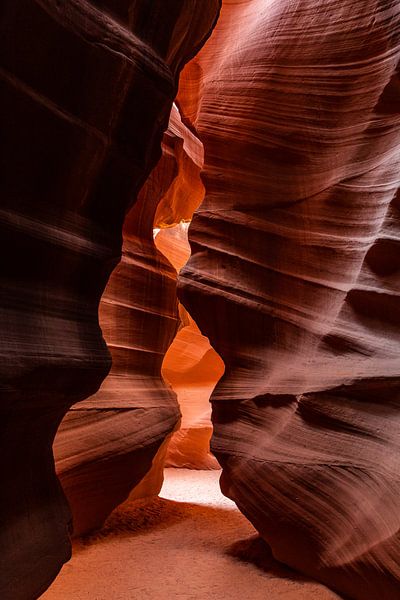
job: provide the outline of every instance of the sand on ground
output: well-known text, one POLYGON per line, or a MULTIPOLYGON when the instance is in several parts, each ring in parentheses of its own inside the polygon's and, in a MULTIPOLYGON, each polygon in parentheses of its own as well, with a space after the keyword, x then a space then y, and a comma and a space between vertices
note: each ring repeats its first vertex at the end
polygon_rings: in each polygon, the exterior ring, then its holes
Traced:
POLYGON ((298 574, 274 561, 251 525, 230 500, 221 495, 218 483, 220 471, 199 471, 183 469, 166 469, 164 485, 159 498, 127 503, 115 510, 101 530, 95 534, 75 542, 71 561, 64 566, 59 576, 48 591, 40 599, 45 600, 220 600, 227 598, 231 600, 336 600, 341 598, 329 589, 298 574))

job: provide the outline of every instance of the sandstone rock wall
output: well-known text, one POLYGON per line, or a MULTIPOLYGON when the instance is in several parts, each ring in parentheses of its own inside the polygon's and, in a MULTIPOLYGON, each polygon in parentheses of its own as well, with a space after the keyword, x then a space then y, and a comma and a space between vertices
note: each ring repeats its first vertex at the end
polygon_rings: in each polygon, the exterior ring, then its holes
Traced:
MULTIPOLYGON (((110 358, 98 322, 98 305, 109 275, 120 259, 122 226, 127 209, 134 203, 138 191, 159 158, 162 133, 166 129, 180 69, 197 52, 212 29, 220 6, 218 0, 155 1, 139 0, 108 1, 4 0, 0 7, 0 34, 1 136, 0 159, 2 287, 1 306, 1 386, 0 453, 1 473, 0 512, 3 525, 0 532, 0 597, 5 600, 31 600, 42 592, 71 554, 67 530, 70 516, 55 473, 51 446, 56 429, 69 407, 95 393, 110 368, 110 358)), ((107 402, 108 422, 122 434, 136 428, 134 410, 124 415, 107 402)), ((142 297, 144 286, 157 287, 161 280, 168 280, 168 268, 147 282, 139 265, 137 293, 142 297)), ((154 440, 176 419, 176 410, 168 405, 154 440)), ((81 424, 82 412, 71 412, 65 435, 76 425, 86 437, 86 424, 81 424)), ((97 404, 92 414, 99 445, 103 445, 104 420, 97 418, 97 404)), ((128 240, 127 250, 138 264, 143 260, 143 248, 128 240)), ((115 277, 121 287, 130 265, 125 263, 115 277)), ((107 439, 110 453, 119 452, 119 441, 107 439)), ((156 342, 166 345, 171 331, 158 334, 156 342)), ((103 311, 105 321, 118 309, 109 304, 103 311)), ((150 364, 148 378, 151 382, 154 366, 150 364)), ((125 298, 129 304, 131 290, 126 290, 125 298)), ((131 331, 123 333, 128 345, 131 331)))
POLYGON ((220 360, 181 305, 179 311, 176 293, 177 273, 191 254, 187 240, 187 221, 204 197, 204 188, 200 179, 200 171, 203 165, 203 150, 201 142, 182 124, 177 107, 173 105, 168 127, 163 137, 161 158, 141 190, 137 201, 126 217, 123 229, 122 260, 112 274, 100 302, 99 318, 102 331, 112 358, 112 368, 99 391, 88 399, 73 406, 64 418, 58 430, 54 445, 57 472, 72 511, 74 536, 100 526, 111 511, 129 495, 129 499, 158 494, 162 486, 164 464, 198 468, 217 468, 219 463, 208 453, 211 434, 211 409, 209 397, 224 368, 220 360), (169 444, 170 433, 181 426, 169 444))
POLYGON ((400 91, 398 66, 400 55, 400 7, 396 1, 302 1, 225 0, 218 24, 207 47, 186 67, 177 103, 188 124, 195 129, 205 146, 205 199, 193 218, 189 233, 192 256, 180 276, 180 299, 225 363, 225 373, 212 395, 214 432, 211 446, 223 467, 222 490, 234 500, 270 544, 276 558, 359 600, 397 597, 400 584, 399 339, 399 197, 400 91))
MULTIPOLYGON (((181 304, 179 308, 180 320, 180 327, 164 358, 162 369, 163 376, 176 393, 182 415, 180 427, 174 434, 169 444, 166 456, 166 466, 199 469, 219 469, 219 464, 209 449, 212 430, 210 396, 216 384, 224 372, 224 365, 220 357, 211 346, 208 339, 201 332, 193 319, 181 304)), ((183 267, 190 255, 190 249, 187 239, 188 223, 181 223, 180 225, 160 230, 155 239, 157 247, 167 256, 178 271, 183 267)))
POLYGON ((140 495, 159 489, 165 445, 180 417, 175 395, 160 377, 160 369, 180 394, 192 389, 180 436, 174 436, 169 461, 198 460, 192 441, 185 447, 185 432, 197 430, 203 453, 210 431, 208 416, 192 392, 203 386, 210 391, 223 369, 205 335, 225 364, 225 373, 212 394, 214 431, 212 448, 223 467, 222 487, 269 543, 276 558, 358 600, 394 600, 400 587, 399 324, 400 9, 397 0, 224 0, 221 18, 207 47, 186 67, 177 101, 184 122, 194 135, 186 135, 174 109, 164 141, 164 156, 134 204, 140 189, 157 162, 181 67, 197 52, 215 24, 219 1, 75 0, 4 0, 0 8, 0 66, 2 131, 0 157, 2 271, 0 464, 2 470, 0 552, 0 596, 6 600, 32 600, 50 583, 69 554, 70 514, 56 477, 51 446, 58 426, 66 412, 55 444, 58 470, 73 510, 76 533, 97 525, 141 480, 140 495), (186 243, 179 230, 163 229, 187 220, 204 195, 196 137, 206 149, 203 179, 206 195, 190 226, 191 258, 179 277, 183 325, 172 346, 179 352, 162 361, 177 329, 176 271, 182 267, 186 243), (112 363, 98 323, 98 306, 111 272, 119 261, 123 243, 123 257, 105 291, 99 316, 114 361, 110 377, 100 386, 112 363), (153 225, 161 227, 157 245, 169 258, 164 258, 153 243, 153 225))

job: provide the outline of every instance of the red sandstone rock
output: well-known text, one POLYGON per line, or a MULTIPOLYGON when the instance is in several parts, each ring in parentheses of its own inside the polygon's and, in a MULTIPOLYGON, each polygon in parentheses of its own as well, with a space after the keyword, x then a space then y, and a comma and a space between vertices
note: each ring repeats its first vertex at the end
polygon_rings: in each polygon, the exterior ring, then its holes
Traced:
MULTIPOLYGON (((184 239, 162 230, 158 240, 172 264, 156 251, 152 238, 153 220, 163 228, 188 219, 203 195, 196 132, 206 147, 204 182, 207 193, 190 230, 193 255, 181 278, 181 299, 227 366, 213 396, 214 450, 224 468, 222 486, 263 535, 280 560, 359 600, 397 598, 400 577, 398 420, 399 380, 399 264, 398 257, 400 97, 398 73, 400 10, 396 1, 225 0, 222 18, 208 47, 187 67, 178 104, 193 135, 184 134, 175 110, 165 139, 163 159, 124 222, 124 258, 106 289, 100 317, 115 362, 110 377, 96 394, 70 411, 62 424, 55 450, 64 487, 71 501, 78 532, 98 524, 143 476, 154 458, 154 467, 132 494, 146 494, 158 488, 165 444, 179 416, 175 397, 160 379, 161 362, 176 327, 175 271, 183 265, 184 239)), ((6 1, 0 9, 2 105, 2 204, 1 211, 3 270, 1 466, 4 485, 0 495, 0 510, 6 525, 1 532, 0 596, 6 600, 30 600, 48 585, 70 553, 66 531, 69 515, 54 473, 51 445, 57 426, 70 406, 95 393, 111 363, 96 319, 99 299, 120 254, 122 221, 157 159, 180 68, 203 42, 215 19, 217 0, 176 2, 52 0, 6 1)), ((162 370, 180 394, 207 384, 209 392, 222 368, 191 319, 185 320, 162 370)), ((196 411, 172 443, 171 456, 198 460, 192 449, 207 447, 208 416, 196 411), (184 445, 186 432, 197 431, 202 443, 184 445)))
MULTIPOLYGON (((112 357, 112 369, 96 394, 72 407, 60 426, 54 445, 57 471, 72 510, 74 534, 80 534, 101 525, 112 509, 122 502, 150 469, 155 454, 167 435, 171 433, 180 419, 179 407, 174 393, 161 377, 161 369, 163 358, 175 335, 178 325, 178 307, 176 293, 176 271, 168 261, 155 247, 153 239, 153 222, 158 203, 175 177, 175 157, 165 152, 139 195, 138 201, 128 214, 124 224, 122 258, 111 276, 100 303, 99 318, 104 337, 112 357)), ((159 492, 162 482, 160 477, 153 489, 154 495, 159 492)))
MULTIPOLYGON (((5 0, 0 6, 1 104, 1 253, 5 259, 2 270, 1 373, 2 390, 0 456, 3 483, 0 495, 0 512, 3 525, 0 532, 0 597, 4 600, 32 600, 46 588, 71 553, 67 530, 70 516, 55 473, 51 446, 58 424, 71 405, 95 393, 110 368, 110 358, 98 324, 98 304, 110 273, 120 258, 122 225, 126 212, 159 156, 162 133, 166 129, 180 69, 197 51, 213 27, 218 9, 218 0, 153 1, 141 0, 103 1, 5 0)), ((93 425, 99 447, 106 441, 112 454, 120 451, 120 445, 108 435, 113 428, 119 434, 136 429, 134 410, 123 414, 106 401, 111 430, 98 415, 98 405, 93 413, 93 425)), ((83 434, 81 451, 84 461, 92 461, 94 451, 86 443, 87 420, 81 427, 82 412, 72 412, 64 426, 65 444, 75 423, 83 434)), ((154 441, 162 438, 161 429, 169 430, 176 416, 176 408, 164 410, 163 424, 157 423, 154 441)), ((143 251, 128 240, 127 252, 139 252, 131 260, 140 262, 143 251)), ((130 265, 124 264, 115 276, 121 285, 130 265)), ((159 335, 158 342, 166 344, 171 331, 159 335)), ((102 311, 106 321, 114 308, 110 306, 102 311)), ((123 484, 117 494, 127 492, 123 484)), ((148 378, 152 381, 153 363, 148 378)), ((68 464, 68 449, 63 456, 68 464)), ((158 273, 154 279, 168 276, 158 273)))
POLYGON ((175 434, 168 452, 168 465, 213 468, 219 465, 209 452, 209 441, 211 434, 211 410, 209 399, 212 389, 223 371, 218 357, 187 315, 180 315, 185 321, 172 344, 178 325, 176 286, 177 272, 187 260, 190 252, 187 240, 187 224, 179 222, 190 217, 203 198, 204 190, 199 174, 203 163, 202 143, 182 124, 177 108, 173 106, 168 127, 163 138, 163 154, 140 193, 138 200, 127 216, 124 224, 122 260, 112 274, 100 303, 100 324, 112 358, 112 368, 97 394, 71 408, 61 424, 54 445, 57 472, 72 510, 74 535, 78 535, 100 526, 111 511, 129 495, 133 498, 159 494, 163 479, 162 474, 168 444, 154 457, 160 445, 177 425, 180 415, 176 394, 183 414, 182 430, 175 434), (158 231, 155 245, 153 239, 153 224, 165 227, 158 231), (151 467, 151 473, 141 481, 151 467))
POLYGON ((180 299, 223 360, 227 370, 213 393, 213 449, 223 468, 222 487, 261 532, 278 559, 359 600, 396 598, 400 588, 400 570, 399 355, 399 195, 400 93, 398 69, 400 53, 400 7, 397 1, 303 1, 224 0, 221 18, 208 45, 186 69, 177 101, 183 114, 204 143, 206 196, 189 229, 192 257, 180 275, 180 299))
MULTIPOLYGON (((182 221, 190 221, 194 211, 200 204, 204 197, 204 187, 200 178, 200 173, 204 163, 203 143, 182 123, 181 117, 176 105, 173 105, 170 116, 169 125, 164 137, 164 154, 173 153, 176 169, 175 177, 162 195, 161 200, 158 205, 154 220, 154 226, 158 228, 167 228, 178 224, 182 221)), ((181 266, 174 265, 178 270, 181 266)))
MULTIPOLYGON (((181 304, 180 308, 181 326, 163 361, 162 375, 176 393, 182 414, 182 418, 179 430, 175 432, 169 444, 166 457, 166 466, 200 469, 219 468, 217 461, 209 449, 209 441, 212 433, 210 395, 224 370, 223 362, 211 346, 208 339, 202 335, 196 324, 181 304)), ((201 141, 182 124, 177 108, 173 106, 168 130, 179 141, 173 145, 178 167, 176 176, 158 207, 155 220, 156 230, 155 243, 160 252, 166 256, 178 273, 190 257, 190 248, 187 237, 189 222, 195 209, 199 206, 204 197, 204 187, 200 178, 200 172, 204 164, 203 147, 201 141)))
POLYGON ((187 314, 187 324, 179 330, 164 359, 162 373, 177 395, 182 415, 181 425, 179 430, 173 436, 170 442, 166 458, 166 466, 200 469, 212 469, 219 468, 218 462, 210 452, 209 447, 210 438, 212 433, 210 396, 217 382, 224 372, 224 364, 216 352, 210 345, 209 340, 201 334, 195 322, 187 314))
MULTIPOLYGON (((166 459, 166 466, 200 469, 219 468, 218 462, 209 450, 209 443, 212 431, 210 396, 217 382, 224 372, 224 365, 220 357, 210 345, 208 338, 202 335, 196 324, 181 304, 180 307, 181 326, 163 361, 162 375, 176 393, 182 414, 182 418, 179 431, 175 432, 169 444, 166 459)), ((178 271, 183 267, 190 255, 190 249, 187 239, 188 223, 181 222, 174 227, 160 229, 155 238, 156 246, 170 261, 178 271)), ((184 186, 189 177, 181 177, 184 186)))

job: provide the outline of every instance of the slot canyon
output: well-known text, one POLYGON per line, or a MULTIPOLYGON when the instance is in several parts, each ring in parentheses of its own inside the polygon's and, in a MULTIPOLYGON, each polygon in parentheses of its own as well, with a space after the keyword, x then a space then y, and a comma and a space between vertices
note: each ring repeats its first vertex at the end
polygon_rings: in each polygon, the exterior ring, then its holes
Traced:
POLYGON ((0 600, 242 600, 400 600, 400 1, 389 0, 0 0, 0 133, 1 243, 0 600))

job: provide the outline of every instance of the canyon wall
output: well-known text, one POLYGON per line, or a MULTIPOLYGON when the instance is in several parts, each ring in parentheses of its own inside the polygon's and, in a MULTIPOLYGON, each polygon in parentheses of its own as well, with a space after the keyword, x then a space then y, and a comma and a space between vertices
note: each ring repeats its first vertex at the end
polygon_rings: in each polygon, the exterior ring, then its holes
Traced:
POLYGON ((176 292, 177 272, 186 261, 190 253, 187 238, 187 220, 204 197, 204 189, 200 179, 200 170, 203 164, 202 143, 182 124, 178 109, 173 106, 162 144, 162 156, 139 193, 137 201, 126 216, 123 229, 122 259, 112 274, 100 302, 99 317, 100 325, 112 359, 111 371, 95 395, 71 407, 58 429, 54 444, 56 470, 72 511, 74 535, 79 535, 102 525, 111 510, 127 498, 157 495, 161 488, 165 461, 171 466, 217 467, 216 460, 209 453, 211 426, 209 396, 222 371, 216 371, 214 363, 218 358, 182 307, 178 308, 176 292), (169 444, 170 434, 182 424, 169 444))
MULTIPOLYGON (((220 469, 219 464, 210 451, 210 440, 212 431, 210 395, 224 371, 224 365, 221 359, 211 346, 207 337, 202 334, 194 320, 181 304, 179 306, 181 326, 164 359, 162 369, 163 376, 176 393, 182 416, 179 430, 175 432, 168 446, 165 466, 198 469, 220 469)), ((177 253, 180 248, 186 249, 188 245, 187 238, 187 224, 183 223, 179 226, 161 230, 156 237, 156 246, 172 259, 177 267, 188 259, 189 253, 180 262, 183 253, 177 253)))
POLYGON ((221 483, 224 493, 233 499, 269 543, 276 558, 359 600, 396 598, 400 584, 400 471, 399 248, 400 86, 398 69, 400 54, 400 6, 395 0, 325 1, 224 0, 220 20, 207 46, 184 70, 177 102, 186 123, 196 131, 205 146, 205 200, 195 214, 189 232, 192 256, 180 275, 179 298, 223 360, 226 371, 212 395, 214 432, 211 446, 223 468, 221 483))
MULTIPOLYGON (((176 92, 179 73, 184 63, 194 56, 212 30, 219 8, 218 0, 153 1, 127 0, 117 3, 110 0, 5 0, 0 7, 0 68, 2 129, 0 156, 1 167, 1 253, 3 258, 1 308, 1 473, 0 512, 3 525, 0 534, 0 597, 5 600, 32 600, 48 586, 70 554, 70 514, 54 469, 52 442, 58 426, 70 406, 96 393, 112 363, 98 323, 98 304, 110 274, 120 260, 123 221, 138 192, 160 156, 160 145, 176 92)), ((56 450, 64 457, 64 484, 69 485, 68 475, 75 467, 68 450, 70 433, 76 427, 84 465, 99 455, 98 476, 105 478, 104 486, 119 486, 108 508, 130 490, 126 481, 107 480, 111 454, 118 473, 125 473, 128 441, 138 442, 138 420, 148 425, 145 445, 132 458, 147 466, 165 434, 172 429, 179 415, 174 397, 159 381, 160 353, 166 349, 176 325, 176 299, 169 293, 171 268, 138 234, 138 224, 126 224, 124 260, 102 305, 102 319, 105 329, 117 315, 147 309, 125 330, 109 332, 115 364, 111 381, 82 409, 70 413, 63 426, 64 443, 56 450), (141 384, 146 381, 146 403, 160 407, 157 424, 135 399, 132 411, 124 384, 129 379, 139 398, 141 384), (148 348, 142 347, 143 339, 136 331, 138 321, 155 335, 148 348), (133 355, 142 372, 136 377, 135 366, 126 368, 133 355), (97 450, 86 441, 95 436, 97 450), (164 298, 158 298, 161 288, 166 289, 164 298), (149 363, 141 354, 149 350, 149 363), (136 284, 125 285, 132 275, 136 284)), ((80 494, 79 486, 88 474, 81 468, 71 494, 80 494)), ((133 471, 130 485, 143 474, 133 471)), ((87 501, 96 500, 96 489, 87 501)))
MULTIPOLYGON (((212 431, 210 395, 225 369, 222 360, 211 346, 208 339, 201 333, 194 320, 181 304, 179 304, 180 327, 164 358, 161 371, 165 381, 169 383, 177 396, 182 416, 179 430, 175 432, 168 446, 165 465, 171 467, 179 467, 199 469, 212 469, 220 468, 215 458, 210 452, 209 444, 212 431)), ((178 168, 176 177, 158 207, 155 220, 155 243, 160 252, 165 255, 178 274, 191 254, 188 239, 188 229, 193 213, 204 199, 204 188, 200 175, 204 162, 203 143, 182 122, 178 109, 174 105, 170 120, 170 128, 181 141, 174 146, 174 154, 177 160, 178 168)))
MULTIPOLYGON (((166 437, 173 431, 180 419, 179 407, 174 393, 161 379, 162 360, 177 330, 178 318, 176 291, 176 272, 153 243, 153 218, 162 187, 156 188, 155 183, 168 185, 170 177, 175 171, 173 155, 168 162, 166 151, 142 189, 137 201, 124 220, 122 259, 112 274, 100 302, 99 317, 100 325, 112 359, 111 371, 96 394, 72 407, 61 423, 54 444, 56 468, 72 511, 74 535, 81 534, 101 525, 112 509, 122 502, 150 468, 155 454, 166 437), (163 179, 159 176, 163 168, 163 179)), ((159 491, 162 481, 160 469, 155 495, 159 491)))
POLYGON ((51 443, 61 421, 54 448, 58 473, 72 509, 75 534, 97 527, 117 504, 127 498, 159 492, 164 458, 169 465, 213 467, 217 465, 207 446, 211 430, 206 401, 218 378, 225 372, 212 395, 214 433, 211 447, 223 467, 221 486, 269 543, 276 558, 358 600, 394 600, 400 586, 399 325, 400 8, 396 0, 299 0, 224 0, 221 17, 208 45, 185 67, 176 106, 171 110, 181 68, 197 53, 214 26, 219 8, 218 0, 121 0, 78 0, 4 0, 0 9, 2 135, 0 157, 2 273, 0 462, 2 471, 1 513, 0 597, 5 600, 32 600, 48 586, 70 554, 71 515, 55 473, 51 443), (190 227, 191 260, 183 267, 189 251, 185 236, 192 213, 201 202, 190 227), (175 433, 180 417, 176 394, 182 406, 182 429, 175 433), (206 152, 202 183, 199 176, 203 161, 201 141, 206 152), (182 269, 179 280, 180 308, 176 296, 177 272, 182 269))

